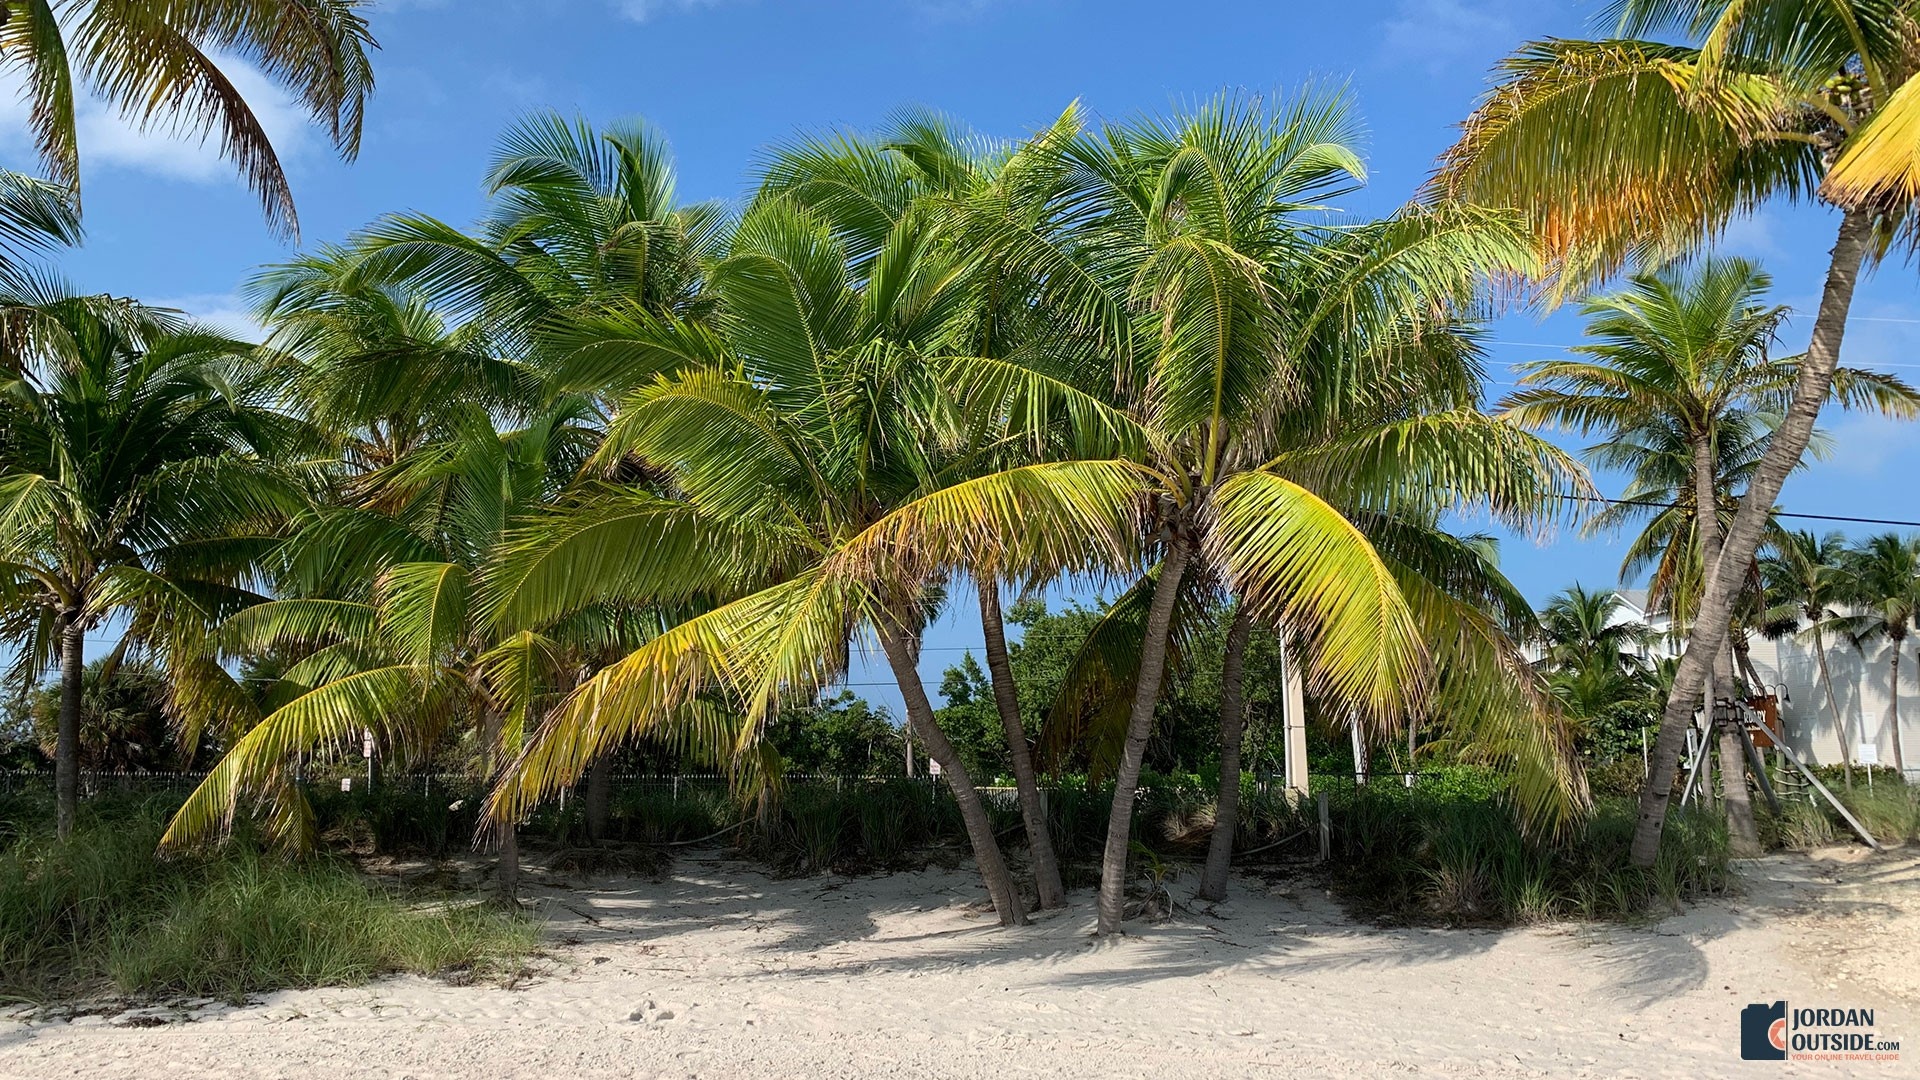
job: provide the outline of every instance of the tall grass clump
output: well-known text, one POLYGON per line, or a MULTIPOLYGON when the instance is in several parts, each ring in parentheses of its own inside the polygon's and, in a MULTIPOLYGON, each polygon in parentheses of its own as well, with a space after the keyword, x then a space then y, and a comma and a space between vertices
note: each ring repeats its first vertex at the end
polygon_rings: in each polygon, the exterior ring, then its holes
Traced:
POLYGON ((1329 797, 1333 845, 1330 871, 1337 890, 1362 913, 1380 919, 1505 924, 1566 918, 1623 919, 1643 917, 1728 890, 1732 882, 1725 823, 1695 809, 1677 811, 1667 829, 1659 861, 1651 868, 1632 867, 1628 855, 1635 818, 1631 799, 1599 799, 1592 816, 1576 835, 1554 838, 1528 836, 1507 801, 1474 783, 1405 788, 1389 782, 1359 787, 1343 785, 1329 797))
POLYGON ((369 884, 348 865, 334 860, 288 861, 239 840, 204 856, 162 860, 154 852, 170 806, 147 802, 115 806, 89 805, 69 842, 57 843, 45 827, 18 828, 13 806, 0 807, 17 824, 0 859, 0 996, 29 1001, 121 995, 183 994, 232 998, 266 990, 356 983, 389 973, 475 975, 528 954, 539 934, 532 922, 478 904, 412 901, 369 884))

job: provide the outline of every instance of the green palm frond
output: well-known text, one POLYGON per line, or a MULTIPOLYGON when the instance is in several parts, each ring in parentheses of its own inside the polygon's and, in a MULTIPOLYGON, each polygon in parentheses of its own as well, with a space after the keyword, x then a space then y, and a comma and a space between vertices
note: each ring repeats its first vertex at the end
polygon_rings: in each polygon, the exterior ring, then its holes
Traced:
POLYGON ((358 739, 369 728, 382 738, 398 728, 410 713, 424 708, 417 670, 410 665, 373 668, 327 682, 267 715, 234 745, 176 813, 161 841, 163 848, 182 849, 205 841, 230 827, 245 798, 269 794, 272 779, 292 756, 327 744, 342 745, 358 739))

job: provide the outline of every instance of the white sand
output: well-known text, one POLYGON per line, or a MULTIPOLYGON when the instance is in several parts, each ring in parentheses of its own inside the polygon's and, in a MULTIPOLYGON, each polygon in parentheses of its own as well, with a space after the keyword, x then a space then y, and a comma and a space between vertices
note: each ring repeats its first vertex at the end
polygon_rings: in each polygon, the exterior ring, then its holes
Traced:
POLYGON ((1383 930, 1351 924, 1323 894, 1302 884, 1275 891, 1253 877, 1235 882, 1235 902, 1211 917, 1186 916, 1108 943, 1090 940, 1090 896, 1025 928, 1001 931, 968 907, 981 893, 964 873, 776 881, 716 858, 681 860, 671 880, 537 891, 598 919, 597 925, 554 906, 556 947, 553 970, 516 990, 406 978, 360 988, 276 993, 244 1008, 209 1007, 180 1022, 138 1027, 136 1015, 0 1023, 0 1075, 8 1077, 679 1077, 1372 1077, 1386 1075, 1500 1076, 1920 1076, 1920 858, 1834 852, 1823 858, 1778 857, 1747 866, 1745 894, 1640 928, 1556 926, 1521 930, 1383 930), (1737 1057, 1741 1006, 1785 997, 1794 1003, 1875 1007, 1880 1033, 1906 1042, 1905 1060, 1891 1064, 1743 1063, 1737 1057))

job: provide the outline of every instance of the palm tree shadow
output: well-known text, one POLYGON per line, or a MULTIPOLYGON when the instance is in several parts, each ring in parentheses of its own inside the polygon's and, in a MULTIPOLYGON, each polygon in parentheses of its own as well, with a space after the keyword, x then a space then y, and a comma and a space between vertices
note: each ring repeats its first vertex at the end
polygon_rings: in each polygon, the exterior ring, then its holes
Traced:
MULTIPOLYGON (((543 896, 554 916, 550 935, 583 947, 660 946, 687 935, 718 934, 717 946, 793 978, 839 978, 868 973, 908 973, 1021 966, 1045 985, 1066 988, 1120 987, 1242 969, 1283 982, 1339 973, 1389 972, 1443 965, 1487 954, 1539 929, 1376 927, 1354 921, 1330 899, 1303 887, 1303 899, 1272 897, 1265 882, 1239 879, 1230 913, 1187 912, 1162 923, 1131 922, 1120 939, 1094 939, 1091 895, 1079 892, 1067 910, 1038 913, 1028 927, 996 926, 977 879, 964 871, 933 870, 858 878, 775 878, 749 865, 711 855, 684 860, 666 880, 607 879, 543 896)), ((1697 988, 1709 974, 1703 944, 1742 925, 1742 916, 1716 906, 1687 914, 1679 927, 1604 925, 1547 933, 1578 954, 1576 964, 1621 1001, 1643 1007, 1697 988)))

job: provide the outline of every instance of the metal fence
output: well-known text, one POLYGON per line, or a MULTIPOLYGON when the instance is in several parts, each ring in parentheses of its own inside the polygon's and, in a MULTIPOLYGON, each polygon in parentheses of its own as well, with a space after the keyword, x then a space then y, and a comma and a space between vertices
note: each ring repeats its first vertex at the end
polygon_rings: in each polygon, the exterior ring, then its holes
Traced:
MULTIPOLYGON (((210 774, 206 771, 82 771, 79 778, 82 797, 119 794, 190 792, 210 774)), ((672 774, 616 772, 609 774, 610 788, 692 798, 730 790, 731 779, 723 774, 672 774)), ((436 791, 471 792, 482 784, 478 776, 450 771, 381 774, 374 783, 379 787, 429 795, 436 791)), ((933 785, 941 779, 924 773, 910 778, 898 775, 851 776, 813 773, 787 773, 782 782, 789 787, 841 789, 872 784, 911 782, 933 785)), ((0 793, 52 792, 55 774, 49 770, 0 770, 0 793)), ((1437 772, 1376 773, 1369 779, 1371 784, 1414 786, 1448 774, 1437 772)), ((1310 778, 1311 790, 1349 788, 1356 783, 1354 775, 1314 773, 1310 778)), ((359 772, 347 774, 329 773, 313 781, 330 785, 346 779, 351 784, 342 790, 366 791, 367 777, 359 772)), ((1285 786, 1280 774, 1248 774, 1257 789, 1264 792, 1285 786)), ((990 798, 1012 798, 1017 790, 1012 786, 984 785, 979 790, 990 798)), ((1044 791, 1058 791, 1058 786, 1042 785, 1044 791)), ((1143 784, 1142 795, 1153 790, 1143 784)))

